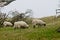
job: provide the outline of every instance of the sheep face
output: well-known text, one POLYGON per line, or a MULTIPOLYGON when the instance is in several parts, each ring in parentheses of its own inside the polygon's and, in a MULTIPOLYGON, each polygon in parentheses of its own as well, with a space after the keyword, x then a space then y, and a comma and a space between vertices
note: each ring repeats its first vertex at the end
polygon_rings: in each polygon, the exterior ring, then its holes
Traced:
POLYGON ((46 26, 46 24, 42 24, 45 26, 46 26))

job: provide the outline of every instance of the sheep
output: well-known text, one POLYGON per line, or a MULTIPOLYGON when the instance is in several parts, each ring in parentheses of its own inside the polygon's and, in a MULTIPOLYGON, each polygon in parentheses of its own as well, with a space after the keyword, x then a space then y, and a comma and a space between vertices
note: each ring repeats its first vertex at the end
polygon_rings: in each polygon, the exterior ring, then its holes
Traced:
POLYGON ((12 23, 10 22, 4 21, 3 26, 4 24, 4 27, 8 26, 12 26, 12 23))
POLYGON ((17 28, 28 28, 29 25, 25 22, 23 21, 18 21, 14 23, 14 29, 17 28))
POLYGON ((32 22, 34 29, 35 27, 35 25, 39 25, 42 26, 42 25, 46 26, 46 23, 44 21, 37 19, 33 19, 32 22))

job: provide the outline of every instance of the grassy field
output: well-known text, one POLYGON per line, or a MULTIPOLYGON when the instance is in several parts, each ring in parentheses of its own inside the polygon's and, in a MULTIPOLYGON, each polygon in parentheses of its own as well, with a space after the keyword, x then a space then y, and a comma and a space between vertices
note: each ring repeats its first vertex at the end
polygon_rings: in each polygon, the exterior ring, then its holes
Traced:
POLYGON ((59 33, 55 30, 60 27, 60 18, 56 19, 53 17, 47 17, 43 18, 40 19, 44 20, 47 24, 48 25, 44 27, 44 26, 37 28, 39 27, 33 28, 31 24, 30 27, 27 29, 15 29, 15 31, 12 27, 0 28, 0 40, 60 40, 60 33, 59 33))

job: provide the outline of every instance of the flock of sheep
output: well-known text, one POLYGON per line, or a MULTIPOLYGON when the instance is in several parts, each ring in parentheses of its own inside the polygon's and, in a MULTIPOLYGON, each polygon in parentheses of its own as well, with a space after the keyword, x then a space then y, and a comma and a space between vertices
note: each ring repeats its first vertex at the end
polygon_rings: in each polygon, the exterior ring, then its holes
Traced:
MULTIPOLYGON (((5 28, 8 24, 8 26, 13 26, 13 28, 28 28, 30 26, 24 21, 20 21, 14 22, 14 26, 11 22, 4 21, 4 23, 3 24, 5 28)), ((46 23, 43 21, 39 19, 33 19, 32 22, 33 27, 35 28, 37 24, 39 26, 37 27, 42 26, 46 26, 46 23)))

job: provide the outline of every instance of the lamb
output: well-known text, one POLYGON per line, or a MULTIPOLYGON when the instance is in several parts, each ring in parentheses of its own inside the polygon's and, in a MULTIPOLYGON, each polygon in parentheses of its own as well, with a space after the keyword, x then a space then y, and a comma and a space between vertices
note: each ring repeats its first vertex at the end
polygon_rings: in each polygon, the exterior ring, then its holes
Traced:
POLYGON ((38 25, 43 26, 41 25, 46 26, 46 23, 44 21, 37 19, 33 19, 32 22, 34 29, 36 25, 38 25))
POLYGON ((8 26, 12 26, 12 23, 10 22, 4 21, 3 26, 4 24, 4 27, 8 26))
POLYGON ((23 21, 18 21, 14 23, 14 28, 28 28, 29 25, 25 22, 23 21))

